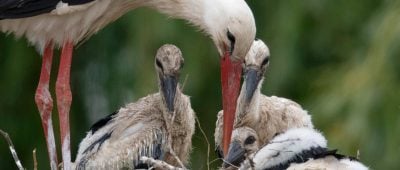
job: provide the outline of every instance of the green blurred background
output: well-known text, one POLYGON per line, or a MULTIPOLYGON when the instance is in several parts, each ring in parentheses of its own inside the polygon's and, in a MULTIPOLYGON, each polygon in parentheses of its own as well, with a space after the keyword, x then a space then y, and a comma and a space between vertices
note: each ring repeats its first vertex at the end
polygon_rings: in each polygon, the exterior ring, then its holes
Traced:
MULTIPOLYGON (((358 151, 362 162, 374 169, 400 169, 400 7, 400 0, 338 0, 334 1, 322 0, 285 1, 271 0, 248 0, 249 6, 253 9, 257 25, 257 36, 268 44, 271 51, 271 65, 262 91, 266 94, 290 98, 301 104, 312 115, 315 126, 325 134, 331 148, 338 148, 341 153, 356 156, 358 151)), ((217 112, 221 109, 221 98, 218 54, 211 40, 184 21, 174 20, 149 9, 138 9, 129 13, 101 31, 75 50, 72 68, 71 81, 73 96, 71 116, 71 147, 74 160, 79 143, 92 123, 98 119, 143 96, 157 91, 156 80, 153 62, 157 48, 166 43, 173 43, 182 49, 185 59, 185 66, 181 81, 188 75, 184 92, 191 96, 192 105, 197 114, 210 142, 211 151, 210 160, 215 160, 213 136, 217 112)), ((16 40, 13 35, 0 34, 0 128, 8 132, 12 139, 24 165, 29 169, 33 168, 32 149, 37 149, 38 169, 48 169, 49 164, 40 119, 34 100, 34 94, 38 82, 41 63, 41 59, 33 47, 28 45, 23 38, 16 40)), ((206 169, 207 155, 207 143, 197 128, 193 140, 192 169, 206 169)), ((0 137, 0 169, 16 169, 5 141, 0 137)), ((54 87, 59 59, 56 51, 52 73, 51 90, 54 96, 54 87)), ((54 118, 58 141, 58 117, 54 110, 54 118)), ((222 162, 214 161, 210 167, 214 169, 222 162)))

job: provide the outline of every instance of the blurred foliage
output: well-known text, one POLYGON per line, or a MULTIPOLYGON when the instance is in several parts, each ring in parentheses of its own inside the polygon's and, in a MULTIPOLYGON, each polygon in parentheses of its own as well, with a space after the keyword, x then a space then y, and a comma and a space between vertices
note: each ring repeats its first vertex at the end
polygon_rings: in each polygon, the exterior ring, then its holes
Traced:
MULTIPOLYGON (((247 1, 254 12, 258 31, 257 36, 266 42, 270 48, 272 56, 270 68, 263 89, 264 94, 281 96, 295 100, 311 113, 316 127, 327 136, 330 148, 338 148, 341 153, 356 156, 359 151, 361 161, 374 169, 400 169, 400 163, 400 89, 400 0, 355 0, 351 1, 341 0, 334 1, 320 0, 289 1, 251 0, 247 1)), ((129 13, 101 31, 75 50, 72 68, 72 80, 73 102, 71 114, 72 152, 75 156, 79 143, 92 123, 122 106, 157 90, 153 59, 158 47, 166 43, 173 43, 182 49, 185 59, 185 66, 181 81, 188 74, 188 80, 184 92, 191 96, 193 106, 210 141, 212 141, 217 111, 221 110, 221 98, 218 54, 211 40, 183 21, 174 20, 149 9, 138 9, 129 13)), ((24 165, 29 169, 33 168, 32 150, 37 147, 39 169, 47 169, 49 164, 39 115, 34 102, 34 95, 39 76, 41 59, 33 47, 29 46, 23 38, 17 40, 12 36, 0 34, 0 128, 8 132, 13 140, 24 165)), ((206 169, 207 153, 207 144, 198 129, 193 139, 192 169, 206 169)), ((17 169, 4 140, 0 140, 0 169, 17 169)), ((55 57, 52 72, 51 90, 54 96, 54 87, 59 58, 55 57)), ((217 161, 212 163, 212 169, 216 168, 221 162, 217 161)), ((57 112, 54 111, 54 123, 58 123, 57 112)), ((209 159, 214 160, 216 156, 212 153, 209 159)), ((214 149, 213 141, 210 147, 214 149)))

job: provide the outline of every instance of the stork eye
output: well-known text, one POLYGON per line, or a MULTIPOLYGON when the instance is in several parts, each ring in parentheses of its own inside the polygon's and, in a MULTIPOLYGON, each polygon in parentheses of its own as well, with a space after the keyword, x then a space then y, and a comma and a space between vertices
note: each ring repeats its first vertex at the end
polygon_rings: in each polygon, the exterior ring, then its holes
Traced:
POLYGON ((228 30, 227 33, 228 40, 229 40, 231 44, 230 45, 230 52, 232 56, 232 52, 234 51, 234 48, 236 40, 234 35, 228 30))
POLYGON ((262 66, 267 65, 265 64, 269 63, 269 57, 268 56, 263 60, 262 65, 262 66))
POLYGON ((254 136, 250 136, 248 137, 247 137, 245 141, 245 145, 252 144, 254 143, 256 139, 255 138, 254 136))
POLYGON ((156 64, 162 71, 163 69, 163 67, 161 63, 157 58, 156 60, 156 64))

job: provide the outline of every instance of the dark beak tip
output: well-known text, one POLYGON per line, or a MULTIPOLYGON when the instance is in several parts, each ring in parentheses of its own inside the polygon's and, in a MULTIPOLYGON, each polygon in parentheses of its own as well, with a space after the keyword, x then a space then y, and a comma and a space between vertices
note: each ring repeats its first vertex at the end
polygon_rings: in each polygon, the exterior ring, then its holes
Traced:
POLYGON ((225 168, 232 166, 230 165, 239 166, 242 161, 244 160, 245 156, 245 151, 241 146, 240 144, 236 142, 232 142, 230 146, 226 160, 223 165, 224 169, 225 168))

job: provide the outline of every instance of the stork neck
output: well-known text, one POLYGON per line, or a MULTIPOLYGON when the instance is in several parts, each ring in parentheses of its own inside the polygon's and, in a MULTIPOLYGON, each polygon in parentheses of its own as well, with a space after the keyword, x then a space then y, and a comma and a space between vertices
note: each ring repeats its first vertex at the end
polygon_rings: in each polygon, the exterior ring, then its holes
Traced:
POLYGON ((204 26, 203 17, 202 17, 204 13, 206 1, 211 1, 209 0, 142 0, 145 6, 146 6, 153 8, 162 13, 172 17, 186 20, 193 24, 204 28, 201 29, 205 29, 204 26))

